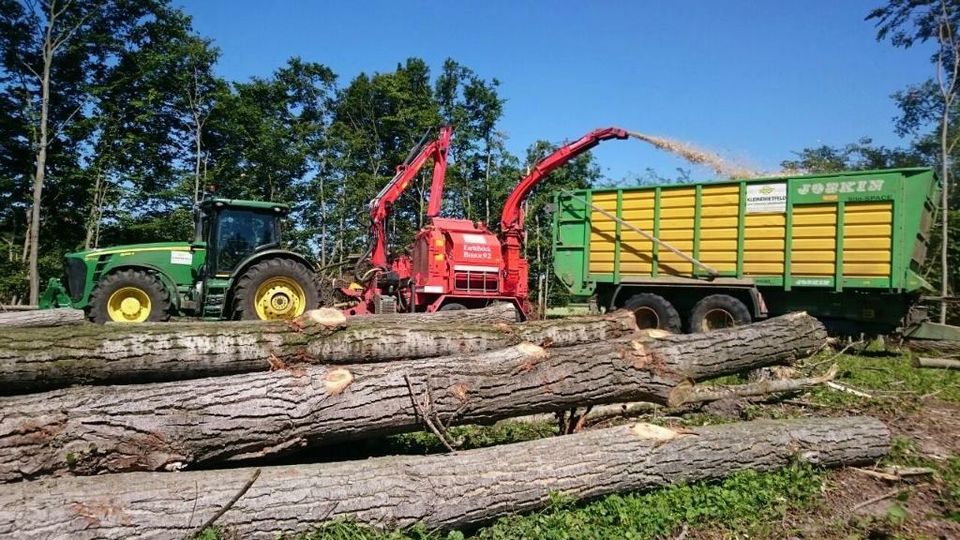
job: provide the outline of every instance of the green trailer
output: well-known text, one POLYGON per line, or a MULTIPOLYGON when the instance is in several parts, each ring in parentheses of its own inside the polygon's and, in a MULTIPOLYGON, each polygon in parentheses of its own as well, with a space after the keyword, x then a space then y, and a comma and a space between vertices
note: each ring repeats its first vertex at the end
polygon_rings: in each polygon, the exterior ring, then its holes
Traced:
POLYGON ((555 194, 553 250, 557 277, 575 296, 590 297, 606 310, 624 307, 634 310, 641 325, 672 330, 703 331, 800 310, 816 315, 836 332, 885 334, 902 326, 911 308, 930 287, 920 274, 940 186, 932 170, 925 167, 799 176, 784 176, 687 184, 565 191, 555 194))

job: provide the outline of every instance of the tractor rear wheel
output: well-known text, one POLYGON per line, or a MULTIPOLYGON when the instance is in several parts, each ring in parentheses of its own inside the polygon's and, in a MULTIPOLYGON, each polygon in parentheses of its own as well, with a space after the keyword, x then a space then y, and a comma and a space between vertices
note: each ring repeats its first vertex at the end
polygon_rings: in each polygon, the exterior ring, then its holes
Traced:
POLYGON ((689 320, 691 333, 710 332, 716 330, 749 324, 752 322, 752 316, 746 305, 735 297, 724 294, 714 294, 703 298, 695 304, 691 311, 689 320))
POLYGON ((319 287, 314 273, 302 264, 290 259, 279 258, 266 260, 253 265, 240 277, 234 291, 233 311, 235 319, 253 320, 267 320, 290 319, 300 316, 306 311, 319 307, 319 287))
POLYGON ((110 274, 98 284, 91 295, 88 316, 92 321, 98 323, 115 322, 126 323, 167 321, 170 316, 170 294, 155 274, 140 270, 127 269, 110 274))
POLYGON ((637 322, 637 326, 641 329, 660 329, 679 334, 681 330, 681 319, 675 307, 667 300, 659 295, 651 293, 640 293, 632 296, 625 302, 624 307, 634 313, 637 322))

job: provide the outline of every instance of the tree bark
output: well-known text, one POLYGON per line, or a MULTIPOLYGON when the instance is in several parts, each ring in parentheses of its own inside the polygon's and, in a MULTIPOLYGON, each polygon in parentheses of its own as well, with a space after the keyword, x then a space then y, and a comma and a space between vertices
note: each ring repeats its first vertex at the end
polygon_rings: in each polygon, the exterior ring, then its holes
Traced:
POLYGON ((678 405, 691 395, 691 383, 803 357, 819 349, 827 339, 822 324, 806 314, 794 314, 743 327, 709 333, 634 340, 625 339, 546 349, 527 343, 496 351, 451 357, 341 366, 295 366, 274 371, 147 385, 75 387, 38 394, 0 398, 0 482, 20 481, 48 474, 173 470, 204 464, 275 456, 306 447, 416 430, 424 425, 483 424, 514 416, 559 411, 578 406, 636 401, 678 405))
POLYGON ((637 329, 631 314, 625 312, 599 316, 508 324, 516 315, 513 307, 505 304, 483 309, 418 314, 357 316, 344 320, 337 310, 315 310, 295 323, 279 322, 165 323, 133 325, 88 325, 30 330, 0 328, 0 394, 13 394, 62 387, 80 383, 116 383, 166 381, 275 369, 291 363, 357 363, 431 357, 498 349, 525 342, 541 345, 564 346, 631 335, 637 329))
POLYGON ((30 327, 51 327, 86 323, 86 319, 83 311, 76 309, 44 309, 40 310, 29 310, 6 312, 0 313, 0 332, 7 332, 11 333, 19 331, 11 327, 21 328, 30 327))
POLYGON ((936 72, 943 108, 941 112, 940 130, 941 200, 941 268, 942 272, 941 281, 940 323, 945 325, 948 311, 949 281, 950 272, 949 263, 949 196, 951 184, 950 179, 950 157, 956 141, 952 143, 948 142, 951 125, 950 114, 957 96, 957 79, 960 74, 960 46, 956 39, 952 20, 948 13, 947 0, 941 0, 941 15, 938 19, 938 47, 936 72))
POLYGON ((771 380, 765 380, 741 385, 723 386, 697 386, 690 384, 678 386, 673 395, 673 407, 696 403, 702 403, 715 401, 793 392, 829 382, 836 376, 839 367, 835 365, 821 376, 771 380))
POLYGON ((49 111, 51 75, 51 68, 55 50, 52 34, 52 30, 55 20, 54 14, 56 2, 51 2, 49 18, 45 30, 42 52, 43 63, 42 74, 40 78, 41 94, 41 107, 39 125, 39 138, 36 156, 36 163, 32 189, 32 203, 28 236, 29 250, 28 265, 29 301, 30 305, 37 305, 39 298, 39 284, 38 261, 40 222, 40 214, 49 140, 49 111))
POLYGON ((914 358, 914 363, 916 367, 929 368, 952 369, 960 369, 960 359, 959 359, 924 357, 919 356, 914 358))
POLYGON ((743 470, 768 471, 788 466, 794 459, 828 467, 873 463, 887 453, 891 437, 885 425, 871 417, 841 417, 748 422, 678 430, 647 424, 624 425, 563 436, 443 455, 386 457, 347 462, 265 467, 258 473, 247 468, 176 473, 136 473, 84 478, 51 479, 8 486, 0 492, 0 536, 28 539, 181 538, 222 510, 239 492, 244 494, 216 521, 218 526, 240 538, 276 538, 281 532, 298 533, 337 517, 351 518, 378 528, 407 527, 419 522, 429 528, 456 528, 483 522, 510 513, 531 511, 545 506, 554 492, 586 500, 617 492, 647 490, 676 483, 718 479, 743 470))
POLYGON ((960 341, 946 340, 918 339, 914 339, 903 342, 913 355, 922 354, 930 355, 934 354, 944 356, 953 356, 960 355, 960 341))

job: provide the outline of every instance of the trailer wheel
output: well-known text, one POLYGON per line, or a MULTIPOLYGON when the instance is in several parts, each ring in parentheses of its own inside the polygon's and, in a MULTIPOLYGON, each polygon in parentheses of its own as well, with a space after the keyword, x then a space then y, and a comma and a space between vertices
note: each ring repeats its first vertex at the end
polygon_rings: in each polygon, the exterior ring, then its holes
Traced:
POLYGON ((460 303, 453 302, 451 303, 447 303, 438 309, 438 311, 457 311, 469 309, 466 306, 460 303))
POLYGON ((642 329, 655 328, 678 334, 681 330, 681 320, 678 312, 670 302, 661 296, 651 293, 640 293, 632 296, 625 302, 624 307, 634 313, 638 327, 642 329))
POLYGON ((167 290, 155 275, 142 270, 127 269, 110 274, 99 283, 91 295, 88 315, 93 322, 102 324, 107 322, 132 323, 149 321, 153 322, 166 321, 170 316, 170 297, 167 290))
POLYGON ((710 332, 716 330, 749 324, 752 322, 752 316, 746 305, 738 299, 726 294, 713 294, 702 299, 694 305, 690 315, 690 332, 710 332))
POLYGON ((291 259, 276 258, 259 262, 250 267, 239 279, 234 290, 234 318, 246 320, 268 320, 291 319, 302 315, 305 311, 319 307, 319 290, 314 273, 303 265, 291 259))

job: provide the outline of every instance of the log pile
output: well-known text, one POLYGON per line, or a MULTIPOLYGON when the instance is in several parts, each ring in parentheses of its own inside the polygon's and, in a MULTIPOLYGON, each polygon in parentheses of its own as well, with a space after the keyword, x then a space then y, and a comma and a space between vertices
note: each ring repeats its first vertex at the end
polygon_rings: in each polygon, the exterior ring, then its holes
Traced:
POLYGON ((52 327, 85 323, 86 319, 83 311, 78 309, 65 309, 27 310, 0 312, 0 327, 26 328, 41 327, 52 327))
MULTIPOLYGON (((275 538, 278 532, 301 530, 336 517, 350 517, 389 528, 423 522, 428 528, 453 527, 485 521, 507 513, 540 509, 554 491, 587 499, 619 491, 649 489, 677 482, 716 479, 747 468, 763 471, 786 466, 795 459, 826 466, 871 464, 884 455, 891 437, 881 422, 864 416, 843 418, 748 422, 678 431, 649 424, 625 425, 554 438, 443 455, 376 458, 361 462, 264 467, 242 497, 222 515, 217 524, 237 532, 240 538, 275 538)), ((182 538, 221 509, 257 474, 248 468, 163 474, 137 473, 49 480, 9 485, 0 493, 0 537, 18 534, 23 538, 48 538, 51 532, 70 538, 123 538, 133 536, 182 538)))
POLYGON ((272 537, 344 516, 383 526, 456 527, 542 506, 552 490, 583 497, 722 476, 746 468, 766 470, 799 458, 826 466, 872 462, 884 453, 890 437, 881 423, 866 417, 746 423, 681 432, 644 424, 593 430, 553 439, 426 457, 386 457, 367 461, 254 468, 273 458, 322 455, 325 445, 429 428, 453 451, 446 429, 457 424, 489 424, 502 419, 607 404, 643 402, 674 407, 745 396, 789 391, 830 380, 834 372, 812 378, 731 385, 703 385, 711 379, 802 359, 822 348, 827 340, 823 325, 804 313, 707 334, 679 335, 637 330, 631 313, 516 323, 513 307, 496 306, 480 310, 428 314, 345 318, 334 310, 316 310, 292 322, 166 323, 136 325, 68 325, 39 329, 0 326, 0 484, 0 536, 94 538, 141 536, 184 537, 214 517, 244 537, 272 537))
POLYGON ((79 383, 131 383, 186 379, 255 371, 297 363, 341 364, 373 362, 477 352, 499 349, 523 342, 558 347, 613 339, 631 334, 636 327, 627 314, 618 313, 572 321, 534 321, 523 325, 507 324, 516 320, 515 308, 505 303, 487 308, 463 311, 455 317, 444 311, 430 314, 375 315, 346 319, 339 311, 328 309, 313 310, 297 321, 258 322, 232 321, 213 324, 202 322, 129 325, 86 325, 46 328, 0 327, 0 393, 19 393, 63 387, 79 383))

